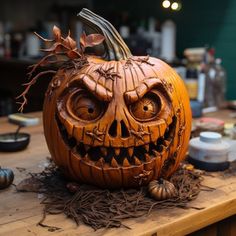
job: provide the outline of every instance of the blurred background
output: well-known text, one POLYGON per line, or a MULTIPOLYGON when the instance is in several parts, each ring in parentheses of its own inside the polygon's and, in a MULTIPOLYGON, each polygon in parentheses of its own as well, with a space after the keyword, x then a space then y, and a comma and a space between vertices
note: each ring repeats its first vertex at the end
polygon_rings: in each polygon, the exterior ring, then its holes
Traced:
MULTIPOLYGON (((232 0, 217 1, 205 0, 148 0, 144 1, 138 0, 119 0, 115 1, 105 0, 5 0, 1 0, 0 15, 0 74, 1 78, 0 87, 0 116, 6 115, 18 111, 15 102, 15 98, 22 90, 21 84, 25 82, 28 66, 36 62, 42 55, 39 50, 43 45, 41 41, 33 34, 34 30, 44 37, 48 38, 52 37, 52 25, 58 25, 66 35, 70 29, 74 38, 78 41, 83 28, 76 15, 83 7, 87 7, 110 21, 119 31, 134 55, 148 55, 161 58, 175 68, 185 82, 192 104, 206 108, 218 109, 225 106, 225 100, 236 100, 236 75, 235 71, 236 63, 236 1, 232 0)), ((32 88, 28 97, 29 102, 24 112, 41 110, 45 91, 51 77, 40 79, 32 88)))

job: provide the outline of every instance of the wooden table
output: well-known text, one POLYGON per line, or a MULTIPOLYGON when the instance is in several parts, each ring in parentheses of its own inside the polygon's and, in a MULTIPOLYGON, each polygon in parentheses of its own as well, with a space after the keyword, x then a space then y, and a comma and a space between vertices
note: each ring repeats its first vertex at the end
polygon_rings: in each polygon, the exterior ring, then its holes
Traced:
MULTIPOLYGON (((204 207, 203 210, 185 209, 177 209, 161 210, 154 212, 148 217, 126 220, 125 223, 133 229, 129 230, 124 228, 94 231, 90 228, 84 225, 76 226, 73 222, 62 215, 47 216, 46 224, 61 227, 61 231, 50 232, 46 229, 36 225, 41 218, 43 206, 40 204, 41 196, 34 193, 17 193, 12 185, 9 189, 0 190, 0 235, 5 235, 18 236, 22 235, 26 236, 31 235, 69 235, 81 235, 85 236, 92 235, 120 236, 143 235, 173 236, 184 235, 198 231, 190 235, 214 235, 231 236, 236 235, 236 217, 232 216, 236 214, 236 177, 225 177, 219 174, 214 174, 215 177, 209 176, 205 177, 204 184, 210 187, 216 188, 216 190, 209 192, 201 192, 198 198, 190 203, 191 206, 204 207), (202 228, 204 229, 196 231, 202 228), (220 223, 214 224, 216 222, 220 223)), ((46 158, 49 154, 44 138, 43 133, 42 122, 39 126, 22 128, 31 134, 31 141, 29 146, 26 150, 14 153, 0 153, 0 165, 3 167, 8 167, 12 168, 15 174, 15 178, 14 183, 16 184, 27 176, 24 172, 20 172, 18 167, 25 168, 29 172, 42 171, 46 162, 46 158)), ((8 123, 6 118, 0 118, 0 133, 12 131, 17 127, 8 123)), ((41 117, 41 113, 34 113, 35 116, 41 117)), ((228 113, 226 111, 223 118, 227 118, 228 113)))

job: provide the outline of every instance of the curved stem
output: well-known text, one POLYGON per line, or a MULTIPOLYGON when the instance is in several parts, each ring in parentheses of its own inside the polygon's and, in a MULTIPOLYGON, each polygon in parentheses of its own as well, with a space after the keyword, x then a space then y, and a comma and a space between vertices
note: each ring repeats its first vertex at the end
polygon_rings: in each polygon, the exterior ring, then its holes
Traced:
POLYGON ((104 59, 111 60, 118 60, 127 59, 132 56, 132 55, 129 49, 117 31, 113 26, 113 25, 103 18, 97 15, 89 10, 85 8, 84 7, 78 15, 80 18, 82 22, 88 28, 86 29, 94 32, 92 33, 97 33, 102 34, 105 38, 104 42, 105 52, 104 59))

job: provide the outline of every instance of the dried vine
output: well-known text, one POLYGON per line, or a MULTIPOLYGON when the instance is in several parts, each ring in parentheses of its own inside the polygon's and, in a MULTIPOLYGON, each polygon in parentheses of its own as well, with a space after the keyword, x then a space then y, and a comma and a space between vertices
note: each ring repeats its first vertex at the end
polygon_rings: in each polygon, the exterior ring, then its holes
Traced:
POLYGON ((54 39, 46 39, 41 36, 35 32, 36 36, 38 36, 45 43, 50 43, 51 45, 49 48, 41 49, 46 55, 37 63, 29 67, 30 69, 28 76, 29 82, 23 84, 25 87, 24 91, 15 99, 20 99, 22 100, 16 103, 20 104, 19 111, 23 111, 24 107, 27 103, 27 99, 26 96, 32 85, 35 84, 40 77, 46 74, 55 74, 58 72, 54 70, 48 70, 41 72, 37 74, 36 71, 40 66, 56 65, 60 65, 62 68, 69 65, 73 65, 75 69, 79 69, 83 67, 83 66, 87 64, 87 58, 84 50, 88 47, 92 47, 99 44, 103 42, 104 36, 97 34, 92 34, 87 36, 84 32, 81 36, 79 48, 78 48, 76 43, 71 37, 69 32, 66 38, 62 37, 61 31, 58 27, 54 26, 53 33, 54 39))
POLYGON ((117 76, 117 78, 121 78, 121 76, 117 73, 119 72, 110 71, 114 69, 114 67, 109 68, 106 70, 101 67, 99 67, 96 71, 98 74, 106 79, 110 79, 110 80, 114 81, 117 76))
POLYGON ((44 205, 44 214, 42 219, 39 223, 39 225, 50 228, 47 230, 56 230, 55 226, 48 226, 43 222, 48 214, 64 214, 75 221, 78 225, 82 222, 90 226, 96 230, 102 228, 124 227, 129 228, 123 222, 124 219, 131 218, 135 218, 148 215, 155 209, 159 209, 176 208, 174 207, 201 209, 201 208, 189 206, 188 202, 195 199, 201 190, 208 191, 214 190, 202 185, 203 178, 199 172, 181 168, 171 177, 170 181, 174 184, 177 189, 178 194, 174 197, 170 199, 159 201, 154 200, 150 198, 146 186, 139 189, 119 190, 115 191, 100 189, 88 185, 73 183, 68 183, 59 169, 52 164, 41 173, 35 174, 31 174, 32 177, 16 187, 18 191, 31 191, 43 193, 46 197, 42 202, 44 205))

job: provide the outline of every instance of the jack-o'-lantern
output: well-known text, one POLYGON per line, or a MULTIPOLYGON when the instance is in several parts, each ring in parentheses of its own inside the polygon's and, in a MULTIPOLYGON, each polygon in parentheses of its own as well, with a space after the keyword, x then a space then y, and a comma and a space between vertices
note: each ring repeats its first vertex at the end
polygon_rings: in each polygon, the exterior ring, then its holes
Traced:
MULTIPOLYGON (((46 93, 43 111, 44 131, 49 150, 55 163, 60 167, 69 178, 80 182, 94 185, 105 188, 134 187, 147 184, 152 180, 160 178, 168 178, 177 168, 180 162, 185 156, 190 134, 191 120, 191 114, 188 96, 183 83, 175 71, 162 61, 151 57, 132 56, 128 48, 118 33, 110 23, 85 8, 78 14, 89 33, 94 32, 104 36, 104 40, 100 46, 95 46, 93 51, 84 55, 85 61, 78 59, 71 59, 73 66, 62 66, 57 72, 53 78, 46 93)), ((70 37, 71 52, 67 55, 71 56, 78 49, 74 46, 74 42, 70 37)), ((59 32, 56 37, 61 37, 59 32)))

